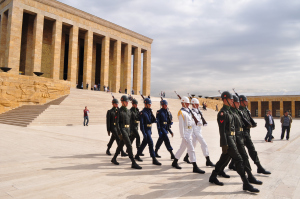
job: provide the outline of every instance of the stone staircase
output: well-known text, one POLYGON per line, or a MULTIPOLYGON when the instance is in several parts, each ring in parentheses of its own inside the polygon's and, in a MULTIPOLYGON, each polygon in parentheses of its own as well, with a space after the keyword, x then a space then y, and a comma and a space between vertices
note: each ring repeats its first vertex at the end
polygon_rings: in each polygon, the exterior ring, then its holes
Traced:
MULTIPOLYGON (((95 91, 76 89, 71 89, 70 94, 58 99, 44 105, 30 105, 21 107, 0 115, 0 123, 23 126, 70 126, 83 125, 83 110, 86 105, 90 111, 89 118, 89 125, 105 124, 107 110, 111 108, 112 97, 110 93, 99 91, 95 91)), ((174 122, 178 121, 177 114, 181 106, 179 99, 167 99, 168 101, 170 110, 173 115, 173 120, 174 122)), ((160 109, 160 98, 156 97, 151 97, 152 103, 152 107, 154 114, 160 109)), ((208 121, 216 118, 216 112, 210 109, 203 112, 206 120, 208 121)), ((143 101, 140 95, 133 95, 132 97, 138 100, 138 106, 140 110, 144 107, 143 101)), ((123 94, 114 93, 115 98, 119 100, 123 94)), ((128 107, 131 108, 131 102, 128 107)))
POLYGON ((9 111, 0 115, 0 123, 4 124, 20 126, 26 127, 27 126, 50 106, 53 105, 59 105, 67 96, 67 95, 42 105, 25 105, 9 111))

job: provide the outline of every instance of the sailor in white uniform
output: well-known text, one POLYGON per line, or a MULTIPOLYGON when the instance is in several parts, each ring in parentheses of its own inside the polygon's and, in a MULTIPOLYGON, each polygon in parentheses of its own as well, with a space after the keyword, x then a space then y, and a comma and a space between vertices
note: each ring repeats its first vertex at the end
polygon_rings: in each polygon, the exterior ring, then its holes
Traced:
POLYGON ((181 99, 182 108, 178 111, 179 127, 180 133, 182 140, 181 144, 179 149, 175 155, 175 158, 172 164, 172 166, 178 169, 182 169, 181 168, 178 164, 178 160, 182 155, 185 152, 186 148, 189 155, 193 166, 193 172, 198 173, 204 173, 206 172, 200 169, 199 169, 196 163, 196 159, 195 152, 192 141, 192 137, 193 131, 192 126, 193 122, 192 113, 190 109, 189 108, 189 104, 190 102, 188 98, 184 96, 181 99))
MULTIPOLYGON (((192 138, 193 146, 195 149, 198 141, 201 145, 202 152, 203 154, 206 158, 206 166, 215 166, 210 160, 209 156, 209 152, 207 144, 202 135, 202 128, 203 124, 199 108, 199 103, 198 99, 194 98, 193 97, 191 101, 192 107, 193 105, 192 111, 194 115, 198 121, 197 125, 193 119, 192 123, 193 121, 192 126, 193 131, 192 138)), ((190 163, 189 159, 189 154, 187 153, 184 159, 187 163, 190 163)))

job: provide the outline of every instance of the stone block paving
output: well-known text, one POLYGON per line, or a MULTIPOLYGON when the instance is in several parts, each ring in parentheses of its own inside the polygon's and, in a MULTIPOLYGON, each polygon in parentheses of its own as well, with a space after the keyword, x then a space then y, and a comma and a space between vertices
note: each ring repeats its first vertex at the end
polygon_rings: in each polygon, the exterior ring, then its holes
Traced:
MULTIPOLYGON (((28 198, 32 199, 39 198, 70 198, 79 199, 86 198, 90 199, 97 198, 122 198, 133 199, 156 198, 231 198, 235 197, 242 198, 299 198, 300 192, 299 180, 300 176, 299 168, 300 164, 300 147, 299 143, 300 131, 300 120, 294 120, 289 141, 280 140, 280 123, 278 119, 274 121, 277 127, 273 134, 275 138, 273 143, 266 143, 264 139, 266 132, 263 119, 256 119, 258 127, 252 130, 251 134, 263 166, 273 173, 269 176, 261 175, 256 173, 256 167, 251 159, 252 170, 258 180, 263 181, 263 185, 256 185, 260 190, 260 194, 253 194, 243 191, 241 179, 235 171, 224 170, 232 177, 228 179, 218 178, 226 184, 221 187, 209 183, 208 179, 212 171, 212 167, 206 167, 199 143, 196 148, 198 166, 207 172, 203 174, 192 174, 192 166, 183 162, 183 156, 180 161, 181 171, 171 167, 170 155, 163 144, 159 152, 162 166, 154 166, 150 157, 147 146, 144 152, 143 162, 139 164, 144 168, 141 170, 130 169, 130 158, 118 157, 119 166, 113 165, 110 161, 112 157, 105 154, 106 148, 109 138, 104 124, 87 126, 42 126, 20 127, 1 124, 0 139, 0 199, 15 198, 28 198)), ((209 147, 211 160, 215 163, 220 156, 219 137, 217 122, 211 119, 208 126, 203 128, 203 135, 209 147)), ((170 139, 175 152, 178 150, 181 140, 179 136, 178 123, 174 123, 173 129, 175 136, 170 139)), ((154 125, 153 132, 153 139, 155 143, 158 138, 157 130, 154 125)), ((111 152, 115 151, 116 145, 114 143, 111 152)))

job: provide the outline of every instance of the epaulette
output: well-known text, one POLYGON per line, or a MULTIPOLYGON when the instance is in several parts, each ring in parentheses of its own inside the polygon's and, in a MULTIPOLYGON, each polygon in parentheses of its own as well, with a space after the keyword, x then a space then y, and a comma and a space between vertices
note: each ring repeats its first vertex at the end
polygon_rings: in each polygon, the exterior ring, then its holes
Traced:
POLYGON ((180 115, 183 117, 184 120, 184 117, 181 110, 179 110, 178 115, 178 119, 180 115))

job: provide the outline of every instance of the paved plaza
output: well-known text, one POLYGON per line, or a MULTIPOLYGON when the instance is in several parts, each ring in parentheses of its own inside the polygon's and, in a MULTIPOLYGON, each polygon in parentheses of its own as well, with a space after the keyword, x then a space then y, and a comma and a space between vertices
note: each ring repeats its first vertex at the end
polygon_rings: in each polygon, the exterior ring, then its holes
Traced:
MULTIPOLYGON (((87 126, 31 126, 26 128, 0 124, 0 158, 0 199, 19 198, 28 198, 32 199, 39 198, 74 198, 78 199, 107 198, 126 198, 130 199, 161 198, 231 198, 235 197, 242 198, 299 198, 300 192, 299 178, 300 154, 300 120, 293 121, 290 141, 280 140, 280 123, 278 119, 275 120, 276 128, 273 134, 275 138, 273 143, 265 143, 264 138, 266 132, 263 119, 256 119, 259 126, 251 131, 252 138, 258 152, 262 165, 273 174, 269 176, 256 174, 256 167, 251 159, 251 165, 256 178, 263 181, 263 185, 254 185, 261 190, 259 194, 253 194, 242 191, 242 182, 237 173, 233 171, 225 170, 232 178, 226 179, 219 177, 220 181, 224 182, 225 186, 217 186, 209 183, 208 179, 212 171, 212 167, 206 167, 204 158, 199 143, 196 148, 198 166, 207 172, 204 174, 198 174, 192 173, 192 166, 183 162, 183 156, 180 161, 181 171, 171 167, 170 155, 163 144, 160 152, 162 166, 152 166, 152 160, 149 156, 148 148, 145 149, 141 170, 130 169, 131 164, 129 158, 119 157, 119 166, 113 165, 110 161, 112 157, 105 154, 106 148, 109 138, 104 124, 87 126)), ((221 153, 219 145, 219 136, 217 122, 209 119, 209 125, 203 128, 203 135, 209 147, 211 159, 215 164, 221 153)), ((179 136, 178 124, 176 121, 172 128, 176 136, 170 139, 175 152, 179 147, 181 140, 179 136)), ((153 137, 155 143, 158 138, 157 130, 153 127, 153 137)), ((116 145, 114 144, 111 152, 115 151, 116 145)))

